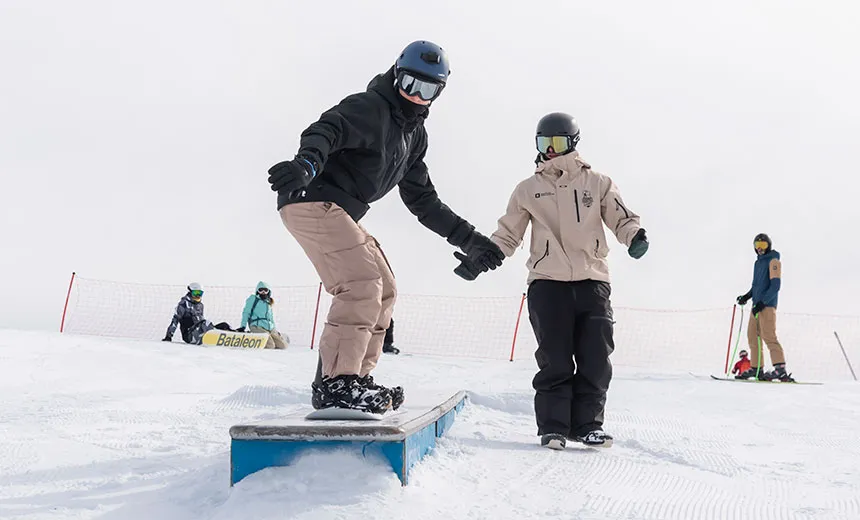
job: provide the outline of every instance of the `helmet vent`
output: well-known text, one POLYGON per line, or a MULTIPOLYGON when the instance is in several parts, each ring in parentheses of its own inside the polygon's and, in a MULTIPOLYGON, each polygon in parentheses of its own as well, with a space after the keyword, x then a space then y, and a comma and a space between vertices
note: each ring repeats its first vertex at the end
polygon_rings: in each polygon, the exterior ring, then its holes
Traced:
POLYGON ((420 58, 424 61, 429 64, 441 64, 441 56, 434 51, 429 51, 421 53, 420 58))

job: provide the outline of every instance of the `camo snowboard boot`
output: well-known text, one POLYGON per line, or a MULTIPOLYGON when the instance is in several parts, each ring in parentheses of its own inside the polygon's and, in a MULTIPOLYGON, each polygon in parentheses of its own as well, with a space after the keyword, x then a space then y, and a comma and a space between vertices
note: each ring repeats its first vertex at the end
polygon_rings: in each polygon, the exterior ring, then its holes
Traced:
POLYGON ((385 387, 374 382, 373 376, 369 374, 359 379, 359 383, 369 389, 376 390, 385 390, 390 394, 392 401, 392 409, 397 410, 402 404, 405 398, 403 389, 399 386, 391 387, 385 387))
POLYGON ((390 392, 383 387, 371 388, 365 386, 357 375, 341 375, 334 377, 324 377, 319 388, 319 397, 317 402, 312 395, 312 404, 316 409, 333 407, 351 409, 378 414, 383 414, 392 407, 392 398, 390 392))

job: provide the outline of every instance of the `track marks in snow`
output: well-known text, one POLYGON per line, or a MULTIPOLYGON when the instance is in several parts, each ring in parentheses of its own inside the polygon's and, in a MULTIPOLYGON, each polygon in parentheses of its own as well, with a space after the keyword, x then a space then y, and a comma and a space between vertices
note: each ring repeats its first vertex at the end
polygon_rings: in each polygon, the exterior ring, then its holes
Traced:
MULTIPOLYGON (((468 518, 518 517, 601 518, 736 520, 750 518, 765 520, 860 518, 860 501, 854 497, 858 488, 856 478, 846 474, 842 489, 835 489, 802 462, 811 460, 807 454, 800 462, 791 459, 791 445, 804 446, 805 434, 785 435, 776 427, 772 433, 753 424, 679 420, 670 406, 647 413, 617 412, 609 414, 606 428, 616 436, 616 445, 611 449, 589 448, 571 442, 563 453, 540 448, 532 414, 525 411, 532 406, 530 395, 520 394, 476 395, 445 439, 440 440, 435 459, 422 464, 419 486, 438 487, 438 477, 471 499, 469 504, 454 503, 452 507, 466 507, 468 518), (784 453, 757 452, 770 433, 791 438, 784 453)), ((828 445, 841 446, 833 440, 805 445, 809 451, 829 453, 828 445)))
POLYGON ((275 408, 293 405, 305 405, 310 403, 310 389, 298 390, 289 387, 269 386, 250 385, 241 387, 230 395, 220 400, 218 404, 213 411, 219 413, 230 410, 253 408, 275 408))

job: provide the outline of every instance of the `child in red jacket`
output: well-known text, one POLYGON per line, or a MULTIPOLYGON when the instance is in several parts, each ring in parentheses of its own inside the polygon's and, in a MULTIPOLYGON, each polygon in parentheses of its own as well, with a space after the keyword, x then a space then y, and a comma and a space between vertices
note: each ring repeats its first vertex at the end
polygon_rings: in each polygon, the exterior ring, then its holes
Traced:
POLYGON ((751 367, 751 364, 748 358, 748 352, 745 350, 741 350, 739 356, 740 354, 740 359, 735 364, 731 373, 739 375, 743 373, 751 367))

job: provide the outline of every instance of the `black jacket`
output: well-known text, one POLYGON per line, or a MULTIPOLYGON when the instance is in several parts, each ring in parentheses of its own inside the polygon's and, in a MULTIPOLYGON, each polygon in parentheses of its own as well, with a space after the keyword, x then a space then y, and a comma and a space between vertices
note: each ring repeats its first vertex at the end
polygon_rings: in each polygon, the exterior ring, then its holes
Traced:
POLYGON ((475 228, 457 215, 439 199, 424 162, 427 145, 427 135, 423 123, 430 110, 406 101, 394 88, 394 67, 372 79, 365 92, 352 94, 324 113, 302 133, 299 155, 314 163, 318 174, 311 182, 303 196, 291 200, 284 194, 278 194, 278 209, 289 203, 318 201, 333 202, 341 207, 357 222, 367 213, 370 203, 380 199, 397 186, 404 203, 423 225, 445 238, 453 245, 460 246, 475 228))

